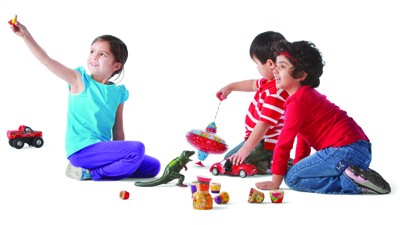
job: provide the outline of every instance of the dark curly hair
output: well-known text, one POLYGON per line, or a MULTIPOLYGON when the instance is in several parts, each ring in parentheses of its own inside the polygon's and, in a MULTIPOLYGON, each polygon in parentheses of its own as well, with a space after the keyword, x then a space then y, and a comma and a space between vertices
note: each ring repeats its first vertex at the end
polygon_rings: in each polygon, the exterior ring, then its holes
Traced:
POLYGON ((305 79, 300 82, 301 86, 307 85, 315 88, 320 85, 320 78, 323 73, 323 69, 325 62, 323 61, 321 52, 315 46, 312 42, 306 41, 289 42, 287 41, 280 41, 273 44, 275 58, 283 52, 287 52, 291 57, 287 57, 290 62, 294 67, 291 76, 294 78, 299 78, 304 71, 307 75, 305 79))
POLYGON ((266 63, 269 58, 273 61, 277 60, 276 59, 272 47, 274 42, 285 40, 286 40, 284 36, 281 33, 272 31, 267 31, 257 35, 252 42, 250 47, 249 52, 251 58, 256 57, 262 64, 266 63))

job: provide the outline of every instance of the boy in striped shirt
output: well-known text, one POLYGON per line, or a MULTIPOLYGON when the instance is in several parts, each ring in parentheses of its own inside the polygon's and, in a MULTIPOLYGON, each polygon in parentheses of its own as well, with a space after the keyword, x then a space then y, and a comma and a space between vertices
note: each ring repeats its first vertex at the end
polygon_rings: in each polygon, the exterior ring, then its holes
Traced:
POLYGON ((275 61, 276 60, 271 47, 274 42, 285 40, 285 37, 280 33, 272 31, 267 31, 256 36, 250 47, 250 57, 256 63, 258 71, 263 78, 257 79, 245 80, 231 83, 219 90, 216 94, 220 100, 224 100, 233 91, 255 92, 254 97, 250 104, 245 120, 245 136, 243 141, 238 145, 227 153, 224 158, 230 160, 234 165, 238 165, 244 162, 254 164, 258 169, 258 174, 264 174, 271 173, 270 168, 274 149, 284 121, 283 112, 284 114, 283 106, 288 94, 285 90, 276 88, 273 72, 276 66, 275 61))

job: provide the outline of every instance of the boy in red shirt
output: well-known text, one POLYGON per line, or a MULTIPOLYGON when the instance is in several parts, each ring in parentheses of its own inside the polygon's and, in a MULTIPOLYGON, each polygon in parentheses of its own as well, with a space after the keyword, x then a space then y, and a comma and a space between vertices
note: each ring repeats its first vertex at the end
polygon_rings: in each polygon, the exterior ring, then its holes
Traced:
POLYGON ((331 102, 323 95, 318 92, 315 88, 319 86, 324 64, 321 54, 313 43, 305 41, 293 42, 284 41, 275 44, 274 49, 277 59, 274 73, 277 88, 285 89, 290 96, 285 103, 285 121, 274 152, 272 168, 273 173, 272 181, 268 181, 256 183, 257 188, 266 190, 279 188, 283 180, 291 189, 300 191, 330 194, 354 194, 367 193, 386 194, 391 192, 390 185, 375 171, 369 168, 371 160, 371 145, 370 141, 359 125, 347 113, 331 102), (297 141, 294 165, 288 170, 287 162, 296 137, 297 141), (311 148, 316 149, 315 153, 311 154, 311 148))

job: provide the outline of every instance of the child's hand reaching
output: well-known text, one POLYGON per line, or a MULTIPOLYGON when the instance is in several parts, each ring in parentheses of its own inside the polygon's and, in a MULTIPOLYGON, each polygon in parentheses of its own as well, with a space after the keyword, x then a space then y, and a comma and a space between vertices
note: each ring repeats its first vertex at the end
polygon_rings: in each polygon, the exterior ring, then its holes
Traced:
POLYGON ((230 85, 226 86, 219 90, 216 94, 217 98, 221 101, 227 98, 227 97, 232 91, 232 89, 228 86, 230 85))
MULTIPOLYGON (((216 97, 217 95, 217 98, 221 101, 225 99, 222 97, 223 93, 221 92, 217 92, 216 97)), ((226 97, 225 96, 225 98, 226 98, 226 97)))
POLYGON ((22 24, 20 22, 16 21, 14 24, 10 25, 10 27, 15 34, 21 37, 23 37, 28 33, 26 27, 22 24))

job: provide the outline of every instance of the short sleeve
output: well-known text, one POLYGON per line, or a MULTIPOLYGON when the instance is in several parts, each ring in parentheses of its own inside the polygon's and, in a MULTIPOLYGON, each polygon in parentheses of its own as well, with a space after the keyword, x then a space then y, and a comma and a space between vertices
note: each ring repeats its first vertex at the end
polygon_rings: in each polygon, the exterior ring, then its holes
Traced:
POLYGON ((121 85, 120 87, 121 93, 121 103, 124 103, 129 97, 129 92, 126 88, 125 85, 121 85))

